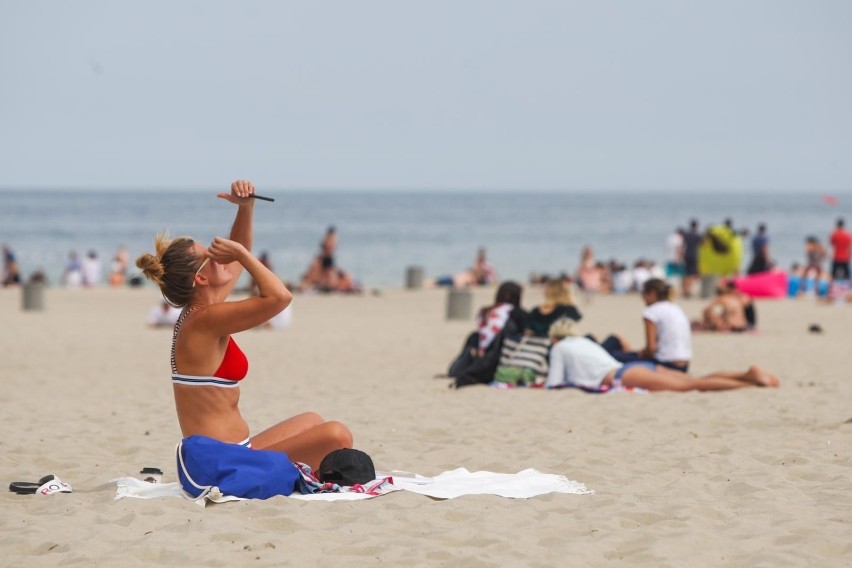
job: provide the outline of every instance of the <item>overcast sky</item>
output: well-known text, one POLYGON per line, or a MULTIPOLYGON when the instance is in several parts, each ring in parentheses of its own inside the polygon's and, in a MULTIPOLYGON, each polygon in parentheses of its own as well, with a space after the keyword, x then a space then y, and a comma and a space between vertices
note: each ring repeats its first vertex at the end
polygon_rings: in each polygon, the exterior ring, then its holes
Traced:
POLYGON ((324 2, 169 0, 139 2, 0 0, 0 187, 220 187, 235 177, 247 177, 268 188, 788 189, 852 190, 852 1, 599 1, 344 1, 324 2))

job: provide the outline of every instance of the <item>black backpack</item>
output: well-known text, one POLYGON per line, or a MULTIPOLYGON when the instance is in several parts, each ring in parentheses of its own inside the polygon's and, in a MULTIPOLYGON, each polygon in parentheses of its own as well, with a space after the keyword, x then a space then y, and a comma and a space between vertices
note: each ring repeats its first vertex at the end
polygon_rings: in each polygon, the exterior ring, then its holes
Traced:
POLYGON ((479 333, 475 331, 468 335, 460 354, 454 359, 449 368, 447 375, 455 379, 452 385, 456 388, 479 384, 486 384, 492 382, 499 363, 505 335, 521 333, 514 321, 510 319, 500 333, 496 335, 481 357, 478 352, 479 333))

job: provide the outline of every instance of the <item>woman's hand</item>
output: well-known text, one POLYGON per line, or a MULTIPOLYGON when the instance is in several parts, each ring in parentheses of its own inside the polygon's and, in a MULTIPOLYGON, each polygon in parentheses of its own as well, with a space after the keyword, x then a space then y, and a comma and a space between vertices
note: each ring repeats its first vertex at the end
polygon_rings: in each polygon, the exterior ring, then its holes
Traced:
POLYGON ((214 261, 220 264, 229 264, 236 261, 239 262, 243 255, 249 254, 246 248, 238 242, 219 237, 215 237, 207 250, 209 257, 214 261))
POLYGON ((247 180, 237 180, 231 184, 231 193, 221 193, 217 194, 217 197, 225 199, 234 204, 243 205, 253 203, 254 199, 248 196, 255 194, 255 188, 252 182, 247 180))

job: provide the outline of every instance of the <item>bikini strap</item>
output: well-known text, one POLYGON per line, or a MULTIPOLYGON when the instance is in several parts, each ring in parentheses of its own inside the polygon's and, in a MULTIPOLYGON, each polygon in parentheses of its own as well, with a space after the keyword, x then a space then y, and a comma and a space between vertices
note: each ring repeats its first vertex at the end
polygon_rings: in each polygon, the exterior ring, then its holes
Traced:
POLYGON ((187 315, 195 308, 186 305, 182 311, 177 320, 174 327, 171 349, 171 355, 170 359, 171 363, 172 374, 178 374, 177 372, 175 355, 176 351, 176 340, 181 326, 185 320, 187 315))

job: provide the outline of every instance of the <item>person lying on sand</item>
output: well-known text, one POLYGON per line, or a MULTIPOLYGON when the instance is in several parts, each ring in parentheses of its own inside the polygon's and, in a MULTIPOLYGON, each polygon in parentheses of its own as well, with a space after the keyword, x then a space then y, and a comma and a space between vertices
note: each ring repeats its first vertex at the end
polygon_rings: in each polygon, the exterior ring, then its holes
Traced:
POLYGON ((459 288, 463 288, 477 286, 486 286, 498 282, 498 278, 496 270, 491 262, 487 259, 485 247, 480 247, 477 252, 476 258, 473 266, 465 270, 454 275, 448 275, 436 278, 428 279, 423 283, 427 287, 434 287, 441 286, 459 288))
POLYGON ((744 372, 717 371, 702 377, 693 377, 685 373, 648 361, 619 362, 597 343, 578 334, 574 320, 563 318, 551 325, 549 335, 553 344, 550 355, 549 373, 545 386, 549 388, 572 386, 594 391, 600 391, 619 386, 643 388, 652 391, 697 391, 727 390, 749 386, 778 387, 780 382, 776 376, 756 366, 752 366, 744 372))

